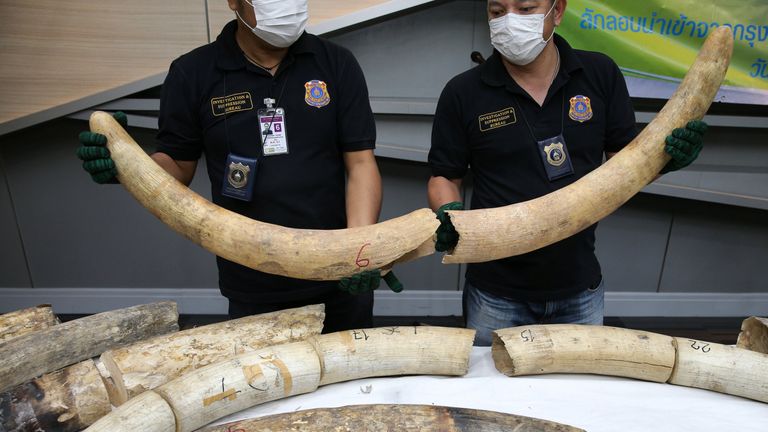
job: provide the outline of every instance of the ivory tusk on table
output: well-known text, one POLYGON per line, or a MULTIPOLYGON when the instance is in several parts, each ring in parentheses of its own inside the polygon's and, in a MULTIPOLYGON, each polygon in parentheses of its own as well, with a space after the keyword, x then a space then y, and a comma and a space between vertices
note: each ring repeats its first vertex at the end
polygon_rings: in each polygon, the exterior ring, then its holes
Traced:
POLYGON ((152 213, 171 228, 216 255, 256 270, 295 278, 313 280, 337 280, 365 270, 387 268, 403 259, 411 260, 434 253, 433 236, 439 224, 431 210, 421 209, 400 217, 373 225, 339 230, 321 230, 293 229, 257 221, 217 206, 200 196, 168 174, 148 156, 109 114, 95 111, 90 118, 90 130, 107 136, 109 150, 118 170, 118 179, 131 195, 152 213))
POLYGON ((368 329, 356 339, 353 332, 339 332, 335 338, 324 335, 309 341, 279 345, 236 356, 228 360, 198 369, 132 399, 87 429, 90 432, 125 432, 167 430, 167 422, 159 420, 157 428, 142 420, 140 429, 135 422, 118 427, 120 422, 114 418, 130 419, 143 416, 145 411, 154 412, 162 409, 155 406, 165 404, 173 411, 177 432, 189 432, 225 416, 252 406, 294 395, 313 391, 322 383, 338 382, 389 373, 397 375, 424 374, 466 374, 474 331, 454 328, 420 327, 415 332, 413 327, 391 327, 387 328, 368 329), (162 404, 155 399, 142 399, 147 393, 160 397, 162 404), (460 341, 461 346, 447 346, 449 341, 460 341), (438 344, 442 344, 437 354, 430 353, 438 344), (388 352, 394 347, 399 353, 388 352), (356 356, 354 350, 361 350, 356 356))
POLYGON ((202 429, 198 432, 228 432, 241 431, 280 432, 287 431, 320 432, 332 431, 337 432, 379 432, 402 431, 437 432, 585 432, 582 430, 571 426, 535 418, 483 410, 425 405, 359 405, 334 408, 314 409, 250 419, 202 429))
POLYGON ((682 127, 690 120, 702 118, 708 109, 727 71, 733 48, 733 38, 729 28, 719 27, 708 37, 682 83, 653 121, 626 147, 600 167, 568 186, 544 196, 528 201, 498 208, 447 212, 460 236, 457 247, 443 258, 443 263, 469 263, 489 261, 526 253, 546 246, 571 236, 594 224, 614 211, 654 179, 670 158, 663 150, 665 137, 675 128, 682 127))
POLYGON ((736 347, 690 339, 676 337, 677 357, 675 368, 669 381, 672 384, 715 391, 768 403, 768 355, 736 347))
POLYGON ((438 375, 465 375, 469 366, 469 358, 475 334, 474 330, 455 328, 417 326, 415 327, 391 327, 345 331, 318 336, 312 340, 320 356, 323 372, 320 385, 324 385, 362 378, 386 376, 433 374, 438 375))
POLYGON ((663 383, 669 379, 675 363, 675 348, 671 337, 643 331, 611 327, 568 324, 520 326, 495 331, 492 347, 492 357, 498 370, 508 376, 560 373, 583 373, 619 376, 663 383))
POLYGON ((41 375, 98 355, 112 348, 161 334, 178 331, 178 315, 176 304, 172 302, 159 302, 111 311, 93 315, 56 325, 39 331, 14 338, 0 344, 0 389, 3 391, 41 375))
POLYGON ((124 347, 108 351, 100 356, 114 386, 111 403, 117 407, 146 390, 153 389, 192 370, 225 360, 235 355, 274 345, 298 341, 320 334, 324 318, 324 305, 320 304, 245 317, 238 319, 194 328, 167 335, 160 336, 124 347))
POLYGON ((509 376, 557 373, 586 373, 626 377, 711 390, 764 402, 768 402, 768 355, 735 347, 689 339, 677 338, 641 331, 611 327, 578 325, 538 325, 509 328, 495 331, 492 354, 497 370, 509 376))

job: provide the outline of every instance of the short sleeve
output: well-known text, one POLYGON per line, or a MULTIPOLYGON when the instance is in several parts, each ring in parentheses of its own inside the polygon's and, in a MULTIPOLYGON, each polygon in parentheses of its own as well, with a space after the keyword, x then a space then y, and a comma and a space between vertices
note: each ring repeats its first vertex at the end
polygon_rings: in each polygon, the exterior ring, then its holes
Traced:
POLYGON ((624 77, 616 64, 611 60, 612 74, 612 78, 609 82, 613 83, 612 88, 609 88, 610 94, 608 102, 608 116, 606 128, 605 152, 618 152, 625 146, 634 139, 637 134, 636 121, 634 110, 628 91, 624 77))
POLYGON ((338 113, 337 122, 339 133, 339 141, 341 150, 345 152, 374 149, 376 140, 376 126, 370 103, 367 86, 362 69, 352 53, 343 49, 340 53, 340 71, 338 79, 338 113))
POLYGON ((195 89, 181 68, 174 62, 171 67, 162 87, 158 123, 159 129, 156 140, 156 151, 168 154, 173 160, 182 160, 187 161, 199 159, 202 153, 203 145, 202 133, 198 113, 198 104, 194 99, 195 89))
POLYGON ((431 146, 428 157, 428 162, 432 175, 436 177, 440 176, 449 179, 462 179, 468 170, 469 160, 469 145, 462 115, 462 108, 458 96, 449 83, 443 90, 438 102, 433 123, 431 146))

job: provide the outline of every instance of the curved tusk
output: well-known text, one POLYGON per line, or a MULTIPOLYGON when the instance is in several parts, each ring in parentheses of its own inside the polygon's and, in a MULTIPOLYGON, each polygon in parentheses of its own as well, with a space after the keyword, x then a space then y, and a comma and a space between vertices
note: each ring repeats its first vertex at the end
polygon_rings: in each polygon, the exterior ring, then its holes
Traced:
POLYGON ((768 355, 730 346, 682 338, 675 338, 648 332, 612 327, 577 325, 535 325, 496 330, 492 350, 494 362, 499 371, 509 376, 557 373, 582 373, 619 376, 705 389, 752 399, 768 403, 768 355))
POLYGON ((257 221, 220 207, 208 201, 180 183, 153 161, 109 114, 95 111, 90 118, 90 130, 107 136, 109 149, 118 169, 118 180, 148 210, 171 228, 214 254, 247 267, 268 273, 309 280, 337 280, 364 270, 386 268, 407 255, 409 260, 433 253, 433 235, 439 223, 430 209, 421 209, 406 215, 374 225, 338 230, 315 230, 293 229, 257 221))
POLYGON ((733 47, 733 39, 729 29, 720 27, 708 37, 682 83, 657 116, 630 144, 600 167, 568 186, 536 199, 503 207, 468 211, 449 211, 450 218, 460 235, 458 244, 452 253, 444 256, 443 263, 466 263, 490 261, 526 253, 546 246, 571 236, 594 224, 614 211, 654 179, 670 159, 663 149, 664 138, 675 128, 684 126, 688 120, 702 118, 708 109, 727 71, 733 47))
POLYGON ((715 391, 768 403, 768 355, 736 347, 690 339, 674 337, 677 350, 677 358, 674 371, 669 381, 672 384, 715 391))
POLYGON ((178 432, 192 431, 229 414, 266 402, 313 391, 321 384, 382 375, 386 373, 395 375, 418 374, 466 374, 474 331, 454 328, 420 327, 415 331, 413 327, 372 329, 357 330, 360 339, 356 339, 354 332, 343 332, 317 337, 313 342, 305 341, 275 346, 236 356, 228 360, 198 369, 132 399, 92 425, 87 431, 92 432, 142 431, 147 432, 167 430, 166 410, 159 405, 169 406, 175 418, 175 427, 178 432), (132 419, 146 416, 159 411, 157 425, 146 419, 129 420, 124 426, 117 419, 132 419), (448 359, 438 359, 427 350, 441 344, 440 352, 448 359), (447 346, 446 341, 461 341, 462 346, 447 346), (355 355, 350 350, 361 349, 360 355, 355 355), (329 372, 328 379, 324 378, 326 367, 329 372), (394 347, 398 348, 395 354, 389 351, 394 347), (348 373, 344 374, 342 367, 347 367, 348 373))
POLYGON ((275 345, 303 340, 320 334, 325 316, 324 305, 320 304, 245 317, 238 319, 192 328, 142 341, 103 353, 100 358, 108 372, 114 387, 110 399, 113 405, 118 406, 145 391, 153 389, 195 369, 225 360, 231 356, 275 345))
POLYGON ((768 318, 750 317, 743 321, 741 327, 741 331, 738 337, 737 344, 738 347, 743 348, 765 354, 768 354, 768 318))
POLYGON ((528 432, 582 432, 584 430, 562 424, 530 417, 483 410, 426 405, 359 405, 336 408, 321 408, 268 416, 204 428, 199 432, 266 431, 291 431, 299 429, 303 432, 320 432, 333 431, 337 432, 378 431, 460 432, 496 432, 505 431, 528 432))
POLYGON ((492 356, 497 369, 505 375, 512 376, 558 373, 582 373, 619 376, 663 383, 669 379, 675 363, 675 348, 671 337, 648 332, 612 327, 562 324, 560 325, 534 325, 509 328, 495 331, 492 349, 492 356))

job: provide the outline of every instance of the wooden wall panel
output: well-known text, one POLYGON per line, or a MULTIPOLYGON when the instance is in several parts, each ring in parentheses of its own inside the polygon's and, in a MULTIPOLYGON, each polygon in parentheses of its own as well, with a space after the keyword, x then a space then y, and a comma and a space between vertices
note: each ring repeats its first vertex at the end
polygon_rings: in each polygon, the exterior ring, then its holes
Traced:
POLYGON ((65 1, 43 0, 1 0, 0 8, 0 125, 10 121, 71 102, 166 71, 171 60, 184 52, 207 42, 205 4, 203 0, 134 0, 129 2, 114 0, 69 0, 65 1))

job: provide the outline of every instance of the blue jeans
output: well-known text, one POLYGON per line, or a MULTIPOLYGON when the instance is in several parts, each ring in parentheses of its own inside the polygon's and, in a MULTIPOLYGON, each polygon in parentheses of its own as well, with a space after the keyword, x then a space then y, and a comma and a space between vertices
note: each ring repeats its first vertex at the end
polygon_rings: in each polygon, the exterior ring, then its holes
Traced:
POLYGON ((603 325, 604 301, 604 284, 602 280, 596 288, 586 290, 566 299, 561 300, 536 302, 516 300, 497 296, 477 289, 467 282, 463 294, 464 311, 467 328, 476 329, 475 346, 490 346, 492 342, 493 331, 506 328, 534 324, 561 324, 565 323, 603 325))

